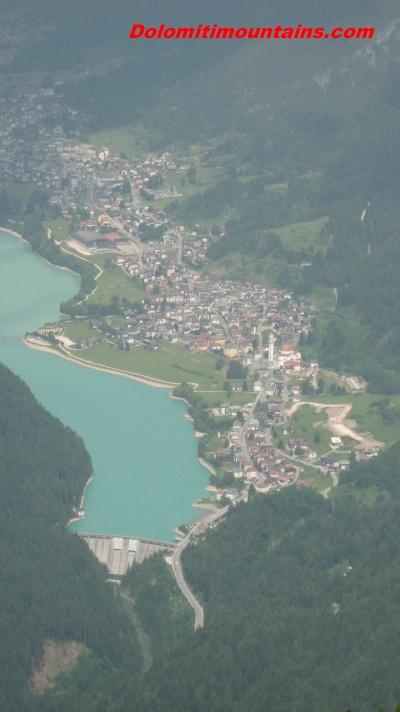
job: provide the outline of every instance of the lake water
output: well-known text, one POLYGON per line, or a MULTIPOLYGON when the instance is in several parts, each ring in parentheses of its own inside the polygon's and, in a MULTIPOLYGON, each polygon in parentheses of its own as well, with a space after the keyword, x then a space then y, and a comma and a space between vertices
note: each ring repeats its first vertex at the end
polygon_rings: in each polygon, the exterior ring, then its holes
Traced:
POLYGON ((80 280, 76 276, 47 264, 31 251, 30 247, 16 238, 0 231, 0 360, 25 380, 38 400, 53 414, 83 438, 93 462, 94 480, 88 487, 85 502, 85 519, 72 525, 76 531, 174 540, 174 527, 193 519, 196 513, 191 504, 203 495, 209 475, 197 460, 197 442, 194 437, 192 424, 184 418, 185 404, 169 399, 167 390, 154 388, 125 378, 92 370, 47 354, 29 349, 17 338, 41 326, 44 322, 59 319, 58 305, 77 291, 80 280))

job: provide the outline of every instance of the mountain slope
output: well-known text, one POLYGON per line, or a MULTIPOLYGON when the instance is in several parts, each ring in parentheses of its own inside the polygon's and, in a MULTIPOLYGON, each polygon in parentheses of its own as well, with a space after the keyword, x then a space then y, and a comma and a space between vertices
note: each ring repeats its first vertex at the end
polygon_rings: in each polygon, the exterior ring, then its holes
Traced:
POLYGON ((346 487, 376 487, 375 504, 361 507, 347 494, 331 503, 312 492, 289 490, 271 496, 257 495, 249 504, 236 507, 225 524, 185 551, 184 563, 185 575, 205 606, 205 629, 176 647, 171 656, 155 665, 148 675, 146 688, 138 695, 126 695, 120 708, 134 710, 217 712, 270 709, 279 712, 329 712, 351 708, 355 712, 376 712, 381 703, 388 712, 392 711, 400 698, 398 663, 399 611, 398 590, 400 579, 398 445, 373 462, 355 468, 346 477, 346 487))
MULTIPOLYGON (((91 462, 81 439, 54 418, 38 404, 25 384, 0 364, 0 496, 2 505, 0 516, 0 638, 0 684, 3 710, 32 710, 34 706, 29 680, 34 670, 40 668, 45 640, 58 643, 75 641, 84 645, 89 655, 86 665, 103 665, 109 676, 115 668, 128 664, 140 670, 141 657, 133 627, 122 613, 112 590, 105 582, 105 572, 80 538, 68 532, 65 526, 72 515, 72 506, 79 504, 83 488, 91 473, 91 462)), ((91 697, 102 691, 99 681, 91 697)))

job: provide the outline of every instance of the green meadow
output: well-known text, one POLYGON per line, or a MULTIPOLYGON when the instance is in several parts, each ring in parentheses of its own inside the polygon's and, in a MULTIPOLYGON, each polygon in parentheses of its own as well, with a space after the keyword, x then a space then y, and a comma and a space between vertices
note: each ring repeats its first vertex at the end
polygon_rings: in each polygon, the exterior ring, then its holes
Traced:
POLYGON ((151 351, 142 346, 136 347, 128 351, 121 350, 107 341, 102 342, 80 352, 78 356, 86 361, 164 381, 175 384, 186 382, 197 383, 200 391, 210 391, 219 394, 219 400, 226 400, 223 389, 224 379, 221 373, 215 370, 216 358, 212 354, 197 355, 190 352, 178 345, 161 343, 157 351, 151 351))

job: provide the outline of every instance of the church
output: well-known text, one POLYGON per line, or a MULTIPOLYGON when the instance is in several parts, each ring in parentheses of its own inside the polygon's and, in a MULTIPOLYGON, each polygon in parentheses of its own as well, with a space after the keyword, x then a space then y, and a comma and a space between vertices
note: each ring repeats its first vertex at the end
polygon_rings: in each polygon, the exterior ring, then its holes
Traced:
POLYGON ((277 352, 276 357, 277 364, 279 367, 283 367, 287 361, 301 361, 301 354, 294 346, 294 345, 288 342, 282 344, 277 352))

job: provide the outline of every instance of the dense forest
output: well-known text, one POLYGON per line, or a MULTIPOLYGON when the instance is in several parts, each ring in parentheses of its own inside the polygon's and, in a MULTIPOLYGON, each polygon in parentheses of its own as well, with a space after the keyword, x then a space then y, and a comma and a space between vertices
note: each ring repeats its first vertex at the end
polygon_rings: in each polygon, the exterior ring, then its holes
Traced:
MULTIPOLYGON (((156 658, 143 686, 124 696, 118 709, 146 712, 180 711, 271 710, 278 712, 331 711, 376 712, 381 704, 387 712, 393 711, 400 698, 400 680, 398 667, 400 552, 398 544, 400 504, 399 446, 395 446, 373 461, 364 465, 355 465, 343 478, 343 489, 333 501, 327 501, 313 492, 291 489, 271 496, 255 495, 249 503, 238 505, 218 531, 209 531, 202 540, 184 551, 185 574, 205 608, 205 628, 190 638, 184 630, 178 643, 170 631, 170 654, 156 658), (374 504, 360 505, 356 500, 357 488, 375 491, 374 504)), ((155 625, 168 631, 168 611, 162 604, 163 620, 157 614, 157 589, 163 577, 153 569, 141 571, 149 594, 144 603, 150 634, 156 639, 155 625)), ((164 651, 165 639, 161 634, 160 645, 164 651)))
MULTIPOLYGON (((92 700, 106 695, 107 683, 117 669, 141 672, 141 653, 132 623, 124 614, 112 589, 105 581, 106 573, 79 537, 68 532, 66 525, 72 514, 72 507, 78 506, 83 489, 92 472, 91 462, 82 440, 41 407, 23 382, 0 364, 0 496, 1 500, 0 531, 0 671, 1 709, 5 711, 30 712, 36 708, 29 681, 33 673, 41 667, 45 642, 50 641, 59 644, 70 642, 81 643, 85 651, 75 673, 78 684, 65 683, 65 690, 54 695, 58 699, 68 698, 76 701, 69 709, 94 709, 92 700), (85 689, 79 689, 79 680, 86 678, 85 689), (91 680, 95 673, 99 676, 93 686, 91 680)), ((39 698, 38 709, 51 710, 57 707, 39 698)))

